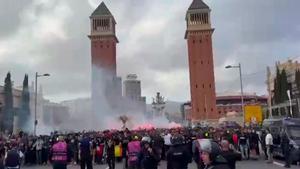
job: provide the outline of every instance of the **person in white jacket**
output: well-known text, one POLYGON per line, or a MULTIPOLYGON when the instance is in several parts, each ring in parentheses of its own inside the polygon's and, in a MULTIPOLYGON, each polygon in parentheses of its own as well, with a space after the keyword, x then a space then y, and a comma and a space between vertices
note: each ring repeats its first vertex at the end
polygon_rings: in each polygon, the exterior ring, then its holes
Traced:
POLYGON ((269 163, 273 163, 273 155, 272 151, 273 147, 273 139, 272 134, 271 134, 269 129, 266 130, 267 134, 265 138, 265 141, 267 150, 268 160, 267 162, 269 163))

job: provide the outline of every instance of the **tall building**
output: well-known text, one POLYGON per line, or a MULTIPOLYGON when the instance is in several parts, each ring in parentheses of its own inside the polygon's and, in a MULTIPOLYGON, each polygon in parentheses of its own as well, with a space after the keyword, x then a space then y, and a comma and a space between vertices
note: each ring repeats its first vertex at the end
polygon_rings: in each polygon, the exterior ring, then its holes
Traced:
POLYGON ((89 37, 91 41, 91 50, 92 72, 92 92, 91 90, 92 98, 92 104, 93 110, 100 102, 107 101, 110 106, 110 110, 118 106, 115 100, 120 98, 122 95, 122 91, 121 78, 117 77, 116 70, 116 47, 118 40, 116 36, 116 32, 115 28, 116 24, 114 17, 104 3, 103 1, 95 10, 90 17, 90 23, 91 31, 89 37))
POLYGON ((138 79, 136 74, 129 74, 128 76, 127 74, 126 80, 122 83, 124 84, 123 89, 123 97, 124 97, 122 101, 124 103, 123 108, 128 110, 128 111, 145 113, 146 111, 146 97, 142 97, 141 92, 141 81, 139 80, 138 79))
POLYGON ((140 100, 141 96, 141 81, 137 79, 137 75, 135 74, 129 74, 124 82, 124 90, 123 88, 124 93, 123 96, 129 99, 134 100, 140 100))
POLYGON ((186 14, 187 29, 185 35, 185 39, 187 40, 188 50, 190 81, 191 98, 192 106, 191 117, 193 122, 199 122, 204 120, 213 119, 218 119, 218 114, 216 108, 216 97, 215 88, 214 67, 213 57, 212 40, 212 35, 214 30, 211 26, 210 14, 211 10, 202 0, 193 0, 186 14))

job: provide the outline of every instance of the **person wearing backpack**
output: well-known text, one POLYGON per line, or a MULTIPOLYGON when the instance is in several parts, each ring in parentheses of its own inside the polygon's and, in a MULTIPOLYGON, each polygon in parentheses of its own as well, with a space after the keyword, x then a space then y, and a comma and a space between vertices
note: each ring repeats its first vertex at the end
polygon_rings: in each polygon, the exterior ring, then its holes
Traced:
POLYGON ((139 140, 138 136, 134 136, 132 142, 131 140, 128 144, 127 150, 128 162, 128 169, 139 169, 140 163, 139 165, 138 156, 141 151, 141 142, 139 140))

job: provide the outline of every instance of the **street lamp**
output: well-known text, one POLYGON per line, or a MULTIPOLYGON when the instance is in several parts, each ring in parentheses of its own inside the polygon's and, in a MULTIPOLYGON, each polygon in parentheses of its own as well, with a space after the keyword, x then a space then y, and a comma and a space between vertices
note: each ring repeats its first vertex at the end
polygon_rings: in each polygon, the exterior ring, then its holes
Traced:
POLYGON ((287 94, 289 99, 290 109, 290 116, 293 117, 292 104, 291 95, 291 91, 289 90, 287 90, 287 94))
POLYGON ((38 123, 37 118, 37 86, 38 82, 37 84, 38 77, 50 76, 51 75, 47 73, 45 74, 38 74, 38 72, 36 72, 35 77, 35 105, 34 109, 35 107, 34 111, 35 109, 34 120, 34 136, 36 136, 36 128, 38 123))
POLYGON ((224 68, 228 69, 237 68, 239 69, 240 80, 241 96, 242 111, 243 115, 243 123, 245 126, 245 115, 244 100, 243 85, 242 76, 241 63, 237 64, 239 65, 232 66, 234 65, 229 65, 224 68))

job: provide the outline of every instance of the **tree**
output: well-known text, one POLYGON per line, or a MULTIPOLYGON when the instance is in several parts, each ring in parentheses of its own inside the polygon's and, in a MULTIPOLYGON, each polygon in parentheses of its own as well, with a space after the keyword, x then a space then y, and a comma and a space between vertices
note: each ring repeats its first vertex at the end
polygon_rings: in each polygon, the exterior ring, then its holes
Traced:
POLYGON ((281 89, 280 88, 281 80, 280 76, 281 76, 279 68, 277 66, 276 71, 276 76, 274 80, 274 99, 273 99, 275 103, 275 104, 279 104, 281 101, 281 92, 280 94, 281 89))
POLYGON ((13 130, 13 120, 14 116, 13 111, 13 99, 12 86, 11 75, 9 71, 5 79, 4 90, 4 103, 5 101, 4 108, 4 113, 2 130, 7 130, 11 133, 13 130))
POLYGON ((181 116, 182 120, 181 118, 182 122, 185 122, 185 115, 186 117, 184 108, 185 104, 181 104, 180 107, 181 116))
POLYGON ((288 100, 287 90, 290 90, 287 78, 287 75, 285 69, 283 69, 280 76, 280 95, 281 97, 280 102, 282 103, 288 100))
POLYGON ((278 67, 277 66, 276 74, 276 78, 274 80, 274 96, 273 101, 274 99, 275 104, 278 104, 286 102, 288 99, 287 90, 291 90, 287 78, 286 70, 284 69, 282 69, 281 73, 278 67))
POLYGON ((23 86, 21 102, 21 108, 19 117, 20 121, 20 126, 19 126, 23 131, 27 131, 29 130, 26 125, 28 124, 28 122, 30 115, 30 96, 28 82, 28 76, 26 73, 23 82, 23 86))
POLYGON ((298 91, 300 91, 300 70, 298 70, 300 69, 296 70, 295 77, 295 81, 298 91))
POLYGON ((278 93, 279 95, 278 90, 278 86, 277 82, 278 84, 277 80, 278 81, 276 77, 274 80, 274 94, 272 99, 273 103, 272 101, 273 104, 278 104, 279 100, 278 102, 278 93))

